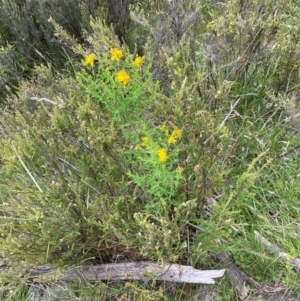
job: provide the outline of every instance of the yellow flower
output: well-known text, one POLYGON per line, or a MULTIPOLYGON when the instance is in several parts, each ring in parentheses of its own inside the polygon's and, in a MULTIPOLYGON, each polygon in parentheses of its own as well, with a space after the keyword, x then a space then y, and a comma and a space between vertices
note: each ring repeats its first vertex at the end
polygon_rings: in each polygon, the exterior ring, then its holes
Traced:
POLYGON ((94 65, 94 61, 96 57, 96 55, 92 53, 93 54, 88 55, 88 57, 87 55, 83 61, 82 59, 82 64, 86 66, 87 65, 89 65, 93 67, 94 65))
POLYGON ((175 129, 169 137, 168 140, 168 144, 175 143, 176 143, 177 139, 181 137, 182 135, 182 131, 178 129, 176 131, 175 129))
POLYGON ((134 65, 139 68, 142 66, 144 60, 144 56, 142 57, 141 57, 137 55, 134 61, 133 60, 133 65, 134 65))
POLYGON ((286 260, 289 261, 291 260, 291 255, 289 254, 286 255, 286 260))
POLYGON ((116 76, 115 80, 122 83, 125 87, 127 85, 130 79, 129 73, 128 75, 125 70, 122 70, 118 72, 116 76))
POLYGON ((156 153, 157 157, 158 155, 159 161, 163 163, 167 161, 167 153, 165 149, 159 149, 156 153))
POLYGON ((168 139, 168 144, 175 143, 176 141, 176 139, 174 135, 172 134, 171 134, 168 139))
POLYGON ((142 146, 146 146, 149 142, 149 138, 147 137, 143 137, 141 138, 142 142, 142 146))
POLYGON ((113 48, 113 50, 112 48, 110 52, 111 54, 111 60, 114 61, 118 61, 122 58, 123 54, 122 51, 117 48, 113 48))

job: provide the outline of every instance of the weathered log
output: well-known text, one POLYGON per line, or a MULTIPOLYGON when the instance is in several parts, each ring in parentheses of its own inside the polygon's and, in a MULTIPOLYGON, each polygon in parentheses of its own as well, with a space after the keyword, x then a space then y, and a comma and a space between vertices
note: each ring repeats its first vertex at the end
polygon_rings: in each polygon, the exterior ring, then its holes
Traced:
POLYGON ((38 267, 30 271, 30 278, 34 278, 36 280, 44 278, 50 279, 52 274, 57 281, 63 281, 70 282, 79 281, 82 279, 89 281, 108 280, 112 281, 121 280, 158 280, 176 282, 193 283, 214 284, 215 282, 214 278, 218 278, 224 275, 225 270, 198 270, 190 266, 186 266, 170 263, 163 264, 155 262, 130 262, 126 263, 116 263, 96 265, 87 265, 71 268, 65 272, 61 273, 48 267, 38 267))

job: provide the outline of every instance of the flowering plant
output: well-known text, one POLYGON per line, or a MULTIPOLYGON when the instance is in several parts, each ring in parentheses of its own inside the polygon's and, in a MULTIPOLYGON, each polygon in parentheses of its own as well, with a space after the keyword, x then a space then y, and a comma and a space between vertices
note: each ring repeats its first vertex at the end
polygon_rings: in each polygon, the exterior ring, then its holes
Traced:
POLYGON ((105 112, 110 115, 113 120, 123 123, 131 122, 141 118, 148 105, 153 102, 155 92, 157 88, 157 84, 152 81, 150 69, 151 64, 144 64, 144 57, 125 55, 121 49, 117 48, 112 48, 109 53, 99 54, 93 53, 86 55, 82 62, 85 67, 78 72, 76 77, 78 83, 95 102, 98 103, 105 112))
POLYGON ((133 56, 126 54, 122 49, 114 48, 106 54, 88 54, 81 63, 85 66, 77 75, 77 80, 80 86, 86 91, 87 95, 99 105, 99 110, 103 110, 112 120, 118 124, 128 148, 124 153, 124 160, 128 169, 127 175, 143 192, 145 203, 148 198, 152 200, 145 205, 146 213, 160 206, 162 199, 168 199, 167 204, 163 210, 166 217, 172 205, 179 202, 180 198, 177 194, 183 179, 183 167, 179 166, 178 161, 179 152, 178 143, 182 135, 182 131, 173 125, 171 130, 164 124, 158 127, 153 125, 153 118, 159 118, 152 115, 150 110, 155 106, 154 100, 160 97, 155 93, 159 88, 158 84, 152 81, 151 64, 145 64, 145 58, 137 55, 133 56))

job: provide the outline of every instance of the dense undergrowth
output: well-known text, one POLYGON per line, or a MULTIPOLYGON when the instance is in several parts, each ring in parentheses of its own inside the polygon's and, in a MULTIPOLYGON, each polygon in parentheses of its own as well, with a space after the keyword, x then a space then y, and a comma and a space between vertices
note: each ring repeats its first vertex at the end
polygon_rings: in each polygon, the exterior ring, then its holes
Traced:
MULTIPOLYGON (((229 252, 244 272, 263 284, 269 284, 278 279, 289 289, 299 290, 299 277, 289 265, 290 258, 300 256, 298 167, 299 125, 299 23, 299 9, 296 1, 186 1, 124 2, 124 24, 106 25, 113 8, 95 0, 90 19, 86 3, 66 1, 71 11, 65 19, 59 9, 51 15, 42 1, 21 21, 48 33, 48 40, 54 38, 58 48, 46 48, 44 41, 32 45, 31 36, 19 36, 7 17, 1 19, 0 27, 2 36, 0 59, 3 99, 1 115, 0 194, 0 259, 11 268, 0 274, 2 298, 20 300, 26 298, 27 276, 32 265, 50 265, 62 271, 69 266, 87 263, 92 258, 98 263, 146 260, 169 261, 202 268, 223 268, 215 256, 221 252, 229 252), (269 252, 254 236, 255 230, 289 254, 286 262, 269 252), (77 23, 80 30, 80 38, 72 31, 77 23), (38 21, 34 11, 43 13, 38 21), (51 52, 51 59, 44 59, 47 52, 51 52), (51 29, 43 29, 42 24, 49 24, 51 29), (70 15, 84 21, 72 21, 70 15)), ((124 283, 109 283, 98 284, 82 283, 80 287, 67 288, 61 300, 129 300, 192 300, 199 288, 191 285, 124 283)), ((220 300, 234 300, 235 296, 226 277, 218 281, 216 291, 220 300)), ((2 1, 6 10, 19 7, 19 1, 2 1)), ((28 1, 23 10, 36 2, 28 1)))

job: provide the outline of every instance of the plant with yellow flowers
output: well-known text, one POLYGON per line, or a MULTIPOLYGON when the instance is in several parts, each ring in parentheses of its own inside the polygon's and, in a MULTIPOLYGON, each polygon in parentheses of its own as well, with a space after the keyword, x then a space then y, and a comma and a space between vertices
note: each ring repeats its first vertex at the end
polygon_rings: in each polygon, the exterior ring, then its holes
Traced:
MULTIPOLYGON (((165 247, 172 244, 175 237, 180 237, 186 226, 185 222, 191 222, 197 226, 200 222, 199 215, 202 207, 203 200, 222 188, 224 174, 219 165, 219 160, 223 155, 227 156, 227 151, 231 135, 225 126, 219 126, 207 109, 199 109, 193 86, 185 87, 188 83, 184 77, 179 79, 175 76, 182 75, 181 71, 176 69, 180 64, 169 65, 176 71, 172 77, 172 87, 177 87, 171 94, 174 98, 163 95, 161 88, 152 80, 151 66, 147 61, 147 56, 134 56, 127 53, 125 49, 113 48, 106 53, 97 53, 93 56, 88 55, 83 61, 82 69, 77 75, 79 86, 88 94, 88 99, 99 105, 98 109, 111 119, 115 140, 105 144, 103 148, 109 156, 112 150, 122 147, 122 151, 116 168, 124 180, 121 185, 129 188, 132 198, 125 199, 120 208, 134 204, 131 208, 136 223, 143 234, 137 236, 128 230, 122 239, 134 235, 138 245, 143 246, 143 255, 162 259, 165 247)), ((208 225, 203 231, 203 237, 199 234, 199 242, 204 242, 211 229, 208 225)), ((222 222, 213 230, 218 238, 222 222)), ((199 252, 198 242, 191 247, 193 252, 199 252)), ((179 62, 179 55, 173 58, 179 62)), ((179 238, 178 246, 183 242, 179 238)), ((119 219, 119 211, 115 216, 119 219)), ((105 129, 105 133, 112 129, 105 129)))
POLYGON ((85 56, 82 60, 83 68, 78 72, 76 76, 78 83, 93 100, 97 103, 116 121, 125 122, 140 119, 147 105, 153 101, 156 88, 156 84, 152 81, 149 63, 144 65, 144 57, 127 55, 122 49, 115 47, 108 52, 103 54, 97 53, 91 53, 85 56), (148 92, 150 87, 152 91, 151 94, 148 92))
POLYGON ((178 164, 179 149, 177 146, 183 133, 178 127, 169 128, 165 124, 156 128, 149 126, 148 108, 154 105, 155 92, 158 88, 157 84, 153 82, 149 64, 145 66, 145 57, 128 55, 122 49, 112 48, 107 54, 89 54, 81 61, 84 67, 77 75, 78 83, 92 100, 99 105, 99 110, 103 110, 121 128, 123 138, 130 144, 136 145, 124 153, 126 157, 124 159, 130 168, 128 175, 139 188, 143 190, 144 195, 153 198, 153 205, 147 204, 147 212, 151 208, 158 206, 162 198, 168 198, 168 204, 165 211, 166 216, 172 204, 178 202, 180 198, 176 197, 183 178, 183 167, 178 164), (94 63, 97 57, 97 65, 94 63), (135 131, 131 130, 134 125, 135 131))
POLYGON ((140 133, 141 137, 134 150, 129 151, 132 157, 136 158, 134 167, 132 172, 127 173, 138 187, 144 191, 144 195, 150 198, 152 201, 147 203, 146 210, 150 212, 154 208, 160 208, 162 199, 166 199, 167 201, 163 211, 167 215, 172 205, 181 203, 182 200, 179 192, 183 184, 183 174, 184 168, 179 163, 179 156, 180 150, 178 146, 182 133, 181 129, 175 128, 169 134, 169 130, 166 125, 152 128, 150 130, 144 123, 140 133), (170 144, 170 137, 172 137, 172 141, 170 144))

